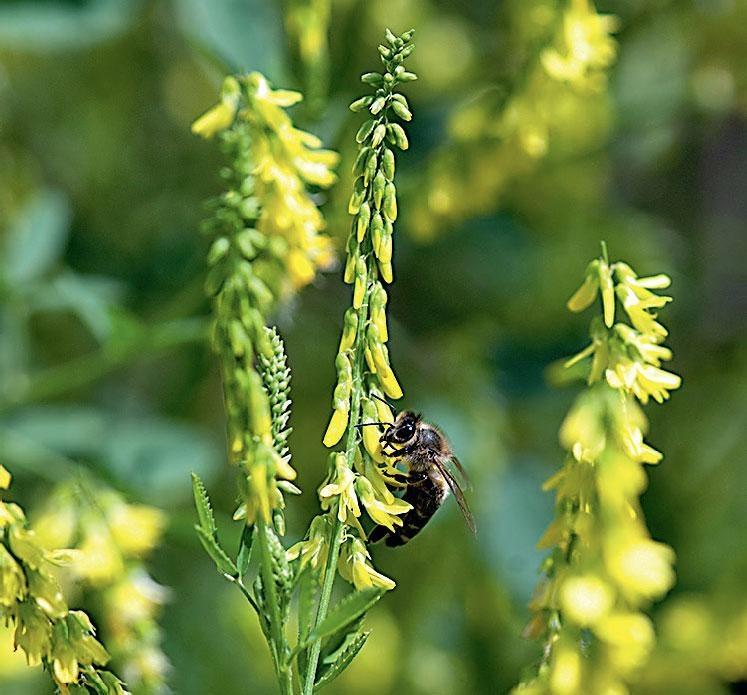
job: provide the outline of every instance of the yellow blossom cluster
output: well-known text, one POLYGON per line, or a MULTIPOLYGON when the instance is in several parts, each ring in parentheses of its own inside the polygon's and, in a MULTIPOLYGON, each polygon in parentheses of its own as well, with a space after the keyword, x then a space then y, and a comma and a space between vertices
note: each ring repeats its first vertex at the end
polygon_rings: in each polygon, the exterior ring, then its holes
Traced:
POLYGON ((489 212, 496 208, 503 193, 513 181, 533 172, 549 152, 553 141, 557 140, 563 152, 574 156, 597 145, 609 129, 609 105, 606 93, 607 73, 616 56, 616 43, 611 35, 619 24, 614 16, 599 14, 590 0, 525 0, 514 4, 515 35, 520 44, 512 49, 512 55, 525 53, 532 56, 512 84, 488 87, 476 98, 472 98, 455 111, 449 123, 450 141, 437 149, 428 166, 428 182, 421 188, 425 192, 410 215, 413 232, 421 238, 430 238, 446 225, 452 225, 468 217, 489 212))
MULTIPOLYGON (((127 695, 123 683, 110 672, 99 668, 109 661, 109 654, 95 636, 95 629, 86 613, 69 609, 53 570, 55 565, 76 564, 78 552, 70 550, 52 550, 45 548, 34 531, 29 528, 24 512, 17 504, 0 499, 0 615, 15 629, 14 644, 23 651, 30 666, 45 665, 61 694, 66 694, 87 688, 100 695, 127 695)), ((0 490, 8 490, 11 478, 7 470, 0 465, 0 490)))
POLYGON ((145 693, 158 692, 163 686, 169 665, 160 647, 161 634, 157 619, 169 592, 149 576, 142 561, 153 552, 160 540, 166 521, 164 513, 151 506, 127 503, 115 490, 87 481, 64 483, 51 494, 43 509, 34 517, 32 526, 40 543, 48 548, 65 547, 75 548, 75 562, 68 567, 68 573, 83 586, 92 589, 101 617, 103 630, 113 657, 130 686, 138 692, 145 693))
POLYGON ((412 115, 406 97, 397 91, 398 85, 417 79, 403 64, 413 50, 412 31, 397 37, 387 30, 386 44, 378 46, 384 71, 366 73, 360 79, 373 88, 374 94, 358 98, 350 107, 354 112, 365 111, 369 115, 356 134, 359 150, 353 169, 355 180, 348 208, 352 217, 344 274, 345 282, 353 285, 352 305, 344 314, 342 335, 336 360, 337 380, 333 395, 333 412, 323 440, 327 447, 334 447, 347 435, 345 451, 331 454, 328 477, 318 490, 322 509, 332 515, 337 523, 313 524, 307 539, 288 551, 291 557, 300 557, 315 566, 328 555, 330 535, 342 542, 338 565, 340 575, 360 589, 372 587, 393 588, 395 584, 372 568, 364 543, 366 534, 359 520, 364 510, 372 521, 392 529, 403 524, 402 517, 412 506, 392 494, 389 486, 396 485, 394 464, 383 455, 379 441, 382 431, 376 423, 391 423, 393 416, 383 397, 401 398, 402 390, 393 372, 386 343, 389 337, 386 319, 387 294, 384 285, 393 281, 392 257, 394 224, 398 214, 395 182, 395 149, 406 150, 410 144, 400 121, 411 121, 412 115))
POLYGON ((573 312, 587 308, 599 295, 601 316, 591 321, 592 344, 566 364, 572 365, 582 360, 588 369, 589 388, 577 398, 560 429, 560 442, 568 453, 564 466, 546 482, 544 489, 556 491, 556 515, 538 545, 552 551, 543 564, 544 577, 532 601, 533 618, 527 633, 544 640, 544 654, 536 678, 519 686, 516 692, 579 695, 594 692, 627 694, 627 685, 648 659, 656 640, 651 620, 641 611, 653 600, 661 597, 674 584, 674 553, 669 546, 651 539, 638 501, 648 482, 643 465, 659 463, 663 455, 644 441, 648 423, 639 403, 646 403, 651 396, 660 403, 681 383, 678 376, 660 369, 660 361, 672 357, 660 344, 666 334, 653 311, 671 300, 650 291, 670 284, 666 276, 639 278, 626 263, 609 264, 605 257, 589 265, 584 283, 567 303, 573 312), (623 310, 615 323, 619 304, 623 310))
POLYGON ((328 187, 337 179, 331 168, 339 161, 336 153, 320 149, 320 139, 295 127, 284 109, 302 99, 298 92, 272 89, 263 75, 255 73, 225 79, 220 103, 194 122, 192 131, 208 138, 218 133, 230 162, 224 173, 229 188, 213 203, 213 214, 205 226, 213 240, 208 255, 207 293, 213 298, 215 310, 213 340, 216 351, 221 356, 230 458, 243 470, 243 502, 236 515, 251 525, 258 517, 267 522, 282 512, 284 504, 281 488, 297 476, 287 457, 274 446, 269 388, 256 368, 258 359, 272 360, 275 353, 271 336, 265 326, 267 316, 277 304, 313 280, 318 269, 328 268, 334 260, 330 239, 321 234, 325 222, 306 186, 328 187))

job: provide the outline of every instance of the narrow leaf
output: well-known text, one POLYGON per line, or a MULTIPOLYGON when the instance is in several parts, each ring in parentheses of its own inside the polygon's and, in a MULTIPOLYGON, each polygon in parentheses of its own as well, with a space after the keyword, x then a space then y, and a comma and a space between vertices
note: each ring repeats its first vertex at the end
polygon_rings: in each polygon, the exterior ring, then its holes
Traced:
POLYGON ((237 576, 238 572, 236 566, 223 549, 215 536, 207 532, 201 526, 195 526, 198 537, 209 556, 213 559, 219 571, 225 574, 231 575, 233 577, 237 576))
POLYGON ((192 479, 193 493, 200 527, 206 534, 211 536, 215 534, 217 530, 210 501, 205 487, 202 481, 197 474, 192 472, 192 479))
POLYGON ((322 622, 310 635, 310 640, 314 641, 338 631, 348 625, 372 607, 385 592, 381 589, 375 588, 370 588, 355 592, 348 595, 333 608, 322 622))
POLYGON ((358 633, 340 652, 336 659, 328 668, 324 669, 314 685, 315 692, 331 682, 347 668, 365 644, 370 633, 368 632, 358 633))

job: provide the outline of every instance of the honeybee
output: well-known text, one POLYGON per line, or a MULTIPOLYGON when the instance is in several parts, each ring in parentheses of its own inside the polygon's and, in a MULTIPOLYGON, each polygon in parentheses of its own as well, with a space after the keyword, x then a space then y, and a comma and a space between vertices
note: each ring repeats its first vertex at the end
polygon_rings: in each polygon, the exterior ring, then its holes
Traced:
POLYGON ((393 423, 363 423, 358 426, 381 425, 386 428, 380 439, 383 452, 388 456, 401 458, 408 465, 408 474, 403 476, 406 487, 402 498, 413 506, 402 518, 404 524, 393 531, 381 525, 374 528, 368 539, 374 543, 384 539, 387 546, 394 547, 404 545, 422 530, 444 501, 450 492, 454 495, 471 533, 476 533, 475 523, 461 487, 455 476, 447 466, 451 463, 466 481, 467 476, 443 434, 434 426, 422 420, 421 416, 411 411, 403 411, 397 415, 393 423))

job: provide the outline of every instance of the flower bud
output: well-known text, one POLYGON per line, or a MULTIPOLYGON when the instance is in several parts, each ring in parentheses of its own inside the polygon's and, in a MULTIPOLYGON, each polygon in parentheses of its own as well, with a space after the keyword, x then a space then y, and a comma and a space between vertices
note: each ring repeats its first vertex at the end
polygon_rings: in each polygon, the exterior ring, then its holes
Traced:
POLYGON ((379 170, 374 179, 373 184, 373 194, 375 209, 380 209, 384 198, 387 182, 382 170, 379 170))
POLYGON ((384 124, 380 124, 373 130, 372 141, 371 143, 374 148, 379 146, 383 140, 387 132, 387 128, 384 124))
POLYGON ((389 220, 393 222, 397 219, 397 211, 396 190, 395 185, 391 182, 387 182, 384 195, 384 213, 389 220))
POLYGON ((382 169, 386 178, 390 181, 393 180, 395 172, 395 160, 394 153, 387 147, 385 147, 382 158, 382 169))
POLYGON ((356 220, 357 232, 357 239, 359 244, 364 239, 371 217, 371 210, 368 202, 366 201, 361 206, 356 220))
POLYGON ((356 273, 354 290, 353 305, 354 309, 359 309, 362 305, 367 279, 367 269, 365 260, 359 256, 356 262, 356 273))
POLYGON ((343 322, 343 330, 340 345, 338 351, 341 353, 352 348, 353 347, 356 335, 358 322, 358 316, 355 310, 351 307, 345 311, 343 322))
POLYGON ((387 127, 389 133, 394 143, 403 151, 408 149, 409 143, 404 130, 398 123, 390 123, 387 127))

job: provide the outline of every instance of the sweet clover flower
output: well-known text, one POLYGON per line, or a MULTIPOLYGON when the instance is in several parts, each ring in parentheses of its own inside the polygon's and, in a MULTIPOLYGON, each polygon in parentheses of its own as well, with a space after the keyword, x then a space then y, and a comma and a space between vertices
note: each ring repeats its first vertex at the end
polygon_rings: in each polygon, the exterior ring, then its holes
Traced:
MULTIPOLYGON (((21 506, 0 498, 0 613, 5 621, 15 628, 14 645, 23 651, 30 666, 44 665, 61 693, 79 692, 82 687, 101 695, 126 695, 125 685, 112 673, 102 669, 110 657, 103 645, 96 639, 94 626, 84 612, 69 609, 53 570, 55 565, 72 563, 77 557, 74 551, 47 549, 29 526, 21 506)), ((8 471, 0 464, 0 490, 8 490, 11 480, 8 471)))
POLYGON ((32 526, 40 544, 47 548, 72 547, 75 560, 66 568, 71 577, 92 590, 102 615, 102 628, 113 657, 130 686, 144 693, 157 692, 163 688, 170 665, 160 646, 161 632, 157 620, 169 596, 168 589, 155 582, 147 572, 143 562, 158 546, 166 521, 164 512, 151 506, 127 503, 120 494, 100 483, 83 480, 64 484, 53 491, 43 509, 34 516, 32 526))
POLYGON ((653 625, 643 611, 650 602, 663 596, 675 582, 673 549, 650 538, 638 500, 647 485, 643 465, 659 463, 663 455, 643 441, 648 425, 641 407, 651 397, 661 403, 680 383, 680 377, 659 368, 662 361, 671 358, 671 352, 660 344, 666 334, 654 312, 671 300, 650 292, 670 285, 667 277, 638 278, 626 263, 608 264, 606 254, 589 265, 584 282, 567 304, 572 311, 582 311, 600 297, 600 314, 591 322, 592 343, 565 364, 580 364, 586 367, 588 389, 577 398, 560 429, 560 442, 568 454, 564 466, 546 482, 544 489, 556 491, 556 515, 538 545, 552 551, 542 565, 544 576, 530 605, 535 614, 526 632, 544 641, 543 658, 535 676, 517 687, 516 692, 576 695, 595 692, 624 693, 638 670, 646 663, 655 643, 653 625))
POLYGON ((566 156, 574 157, 605 136, 609 129, 609 100, 607 96, 607 74, 616 57, 616 42, 612 35, 619 25, 616 17, 598 13, 592 0, 550 0, 543 2, 522 2, 508 5, 510 26, 505 33, 516 40, 507 44, 508 66, 517 66, 512 77, 497 85, 489 85, 478 98, 470 97, 452 113, 449 123, 449 140, 436 149, 427 165, 427 181, 420 187, 423 192, 409 218, 413 232, 423 238, 429 238, 467 218, 493 211, 512 183, 534 173, 550 152, 555 140, 566 156), (525 63, 517 63, 516 56, 529 56, 525 63), (579 132, 579 122, 584 124, 583 132, 579 132))
POLYGON ((283 484, 297 477, 288 454, 273 427, 284 415, 273 411, 279 407, 288 409, 287 384, 263 383, 257 361, 273 359, 278 353, 278 340, 265 328, 266 318, 276 305, 312 281, 319 270, 329 268, 334 260, 330 239, 322 234, 325 222, 308 190, 308 186, 329 187, 337 179, 332 170, 338 160, 338 154, 320 148, 321 142, 314 135, 295 128, 285 109, 301 100, 298 92, 273 89, 263 75, 256 72, 225 79, 220 103, 194 122, 192 131, 205 137, 219 136, 230 163, 224 173, 229 189, 212 203, 213 216, 205 225, 213 240, 208 255, 209 270, 205 286, 215 305, 213 340, 217 353, 221 355, 230 458, 244 473, 242 502, 235 516, 250 525, 260 518, 267 524, 273 519, 282 534, 283 484), (281 403, 271 403, 272 392, 280 398, 281 403))

